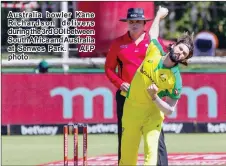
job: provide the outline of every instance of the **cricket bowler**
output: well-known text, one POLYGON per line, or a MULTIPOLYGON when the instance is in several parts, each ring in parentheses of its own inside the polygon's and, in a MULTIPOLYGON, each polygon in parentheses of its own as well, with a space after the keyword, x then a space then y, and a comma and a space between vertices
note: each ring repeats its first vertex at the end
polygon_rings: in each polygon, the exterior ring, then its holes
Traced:
POLYGON ((139 145, 141 140, 141 136, 143 136, 144 142, 144 165, 157 165, 158 162, 161 166, 162 164, 157 161, 161 159, 158 156, 158 146, 161 135, 161 131, 164 119, 164 116, 171 115, 174 111, 181 94, 182 86, 182 81, 178 65, 179 63, 187 65, 187 60, 193 56, 193 33, 191 36, 187 33, 180 37, 175 44, 169 46, 169 51, 165 54, 158 40, 159 34, 159 24, 161 19, 165 18, 168 14, 168 9, 160 6, 158 10, 149 32, 151 39, 146 54, 145 58, 141 65, 138 69, 132 81, 125 101, 123 118, 122 119, 122 131, 121 157, 119 165, 136 165, 138 156, 139 145))

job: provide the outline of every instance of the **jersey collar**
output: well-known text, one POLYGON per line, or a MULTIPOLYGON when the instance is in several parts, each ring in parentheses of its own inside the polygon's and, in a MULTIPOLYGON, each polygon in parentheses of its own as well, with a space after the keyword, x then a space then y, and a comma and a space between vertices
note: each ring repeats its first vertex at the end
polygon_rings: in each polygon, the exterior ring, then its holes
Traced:
POLYGON ((178 71, 179 70, 179 66, 177 63, 175 66, 171 67, 167 67, 163 64, 163 60, 161 57, 159 64, 161 68, 170 69, 172 69, 170 70, 174 73, 178 71))

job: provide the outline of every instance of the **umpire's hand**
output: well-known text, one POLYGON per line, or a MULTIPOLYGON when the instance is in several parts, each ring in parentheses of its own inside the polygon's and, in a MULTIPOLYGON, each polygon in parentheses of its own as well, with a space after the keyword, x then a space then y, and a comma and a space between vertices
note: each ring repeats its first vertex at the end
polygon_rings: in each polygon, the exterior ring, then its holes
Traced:
POLYGON ((126 82, 123 82, 121 85, 120 90, 127 92, 129 90, 130 84, 126 82))

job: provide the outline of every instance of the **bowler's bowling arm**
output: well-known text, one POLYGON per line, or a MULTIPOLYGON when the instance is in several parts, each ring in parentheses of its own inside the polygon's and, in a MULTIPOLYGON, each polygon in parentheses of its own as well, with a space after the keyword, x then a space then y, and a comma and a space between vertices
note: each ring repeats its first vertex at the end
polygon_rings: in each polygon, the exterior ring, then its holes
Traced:
POLYGON ((155 18, 149 31, 150 38, 153 39, 158 39, 159 35, 159 26, 161 19, 165 18, 168 14, 168 9, 163 7, 159 6, 159 8, 156 14, 155 18))
POLYGON ((151 39, 158 39, 159 35, 159 26, 161 18, 160 17, 157 13, 156 16, 149 31, 149 35, 151 39))
POLYGON ((168 116, 169 115, 170 115, 175 111, 175 107, 176 107, 178 101, 177 99, 173 99, 169 97, 166 97, 166 101, 164 101, 156 95, 153 100, 153 101, 157 106, 164 114, 168 116))

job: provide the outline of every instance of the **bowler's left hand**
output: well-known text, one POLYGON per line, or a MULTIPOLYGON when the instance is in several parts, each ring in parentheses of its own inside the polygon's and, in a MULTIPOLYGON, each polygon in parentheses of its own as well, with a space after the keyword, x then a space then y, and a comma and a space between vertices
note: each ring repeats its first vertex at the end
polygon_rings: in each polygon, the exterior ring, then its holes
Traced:
POLYGON ((157 96, 158 88, 156 85, 157 84, 151 84, 147 89, 147 90, 149 94, 152 98, 154 100, 155 100, 157 96))

